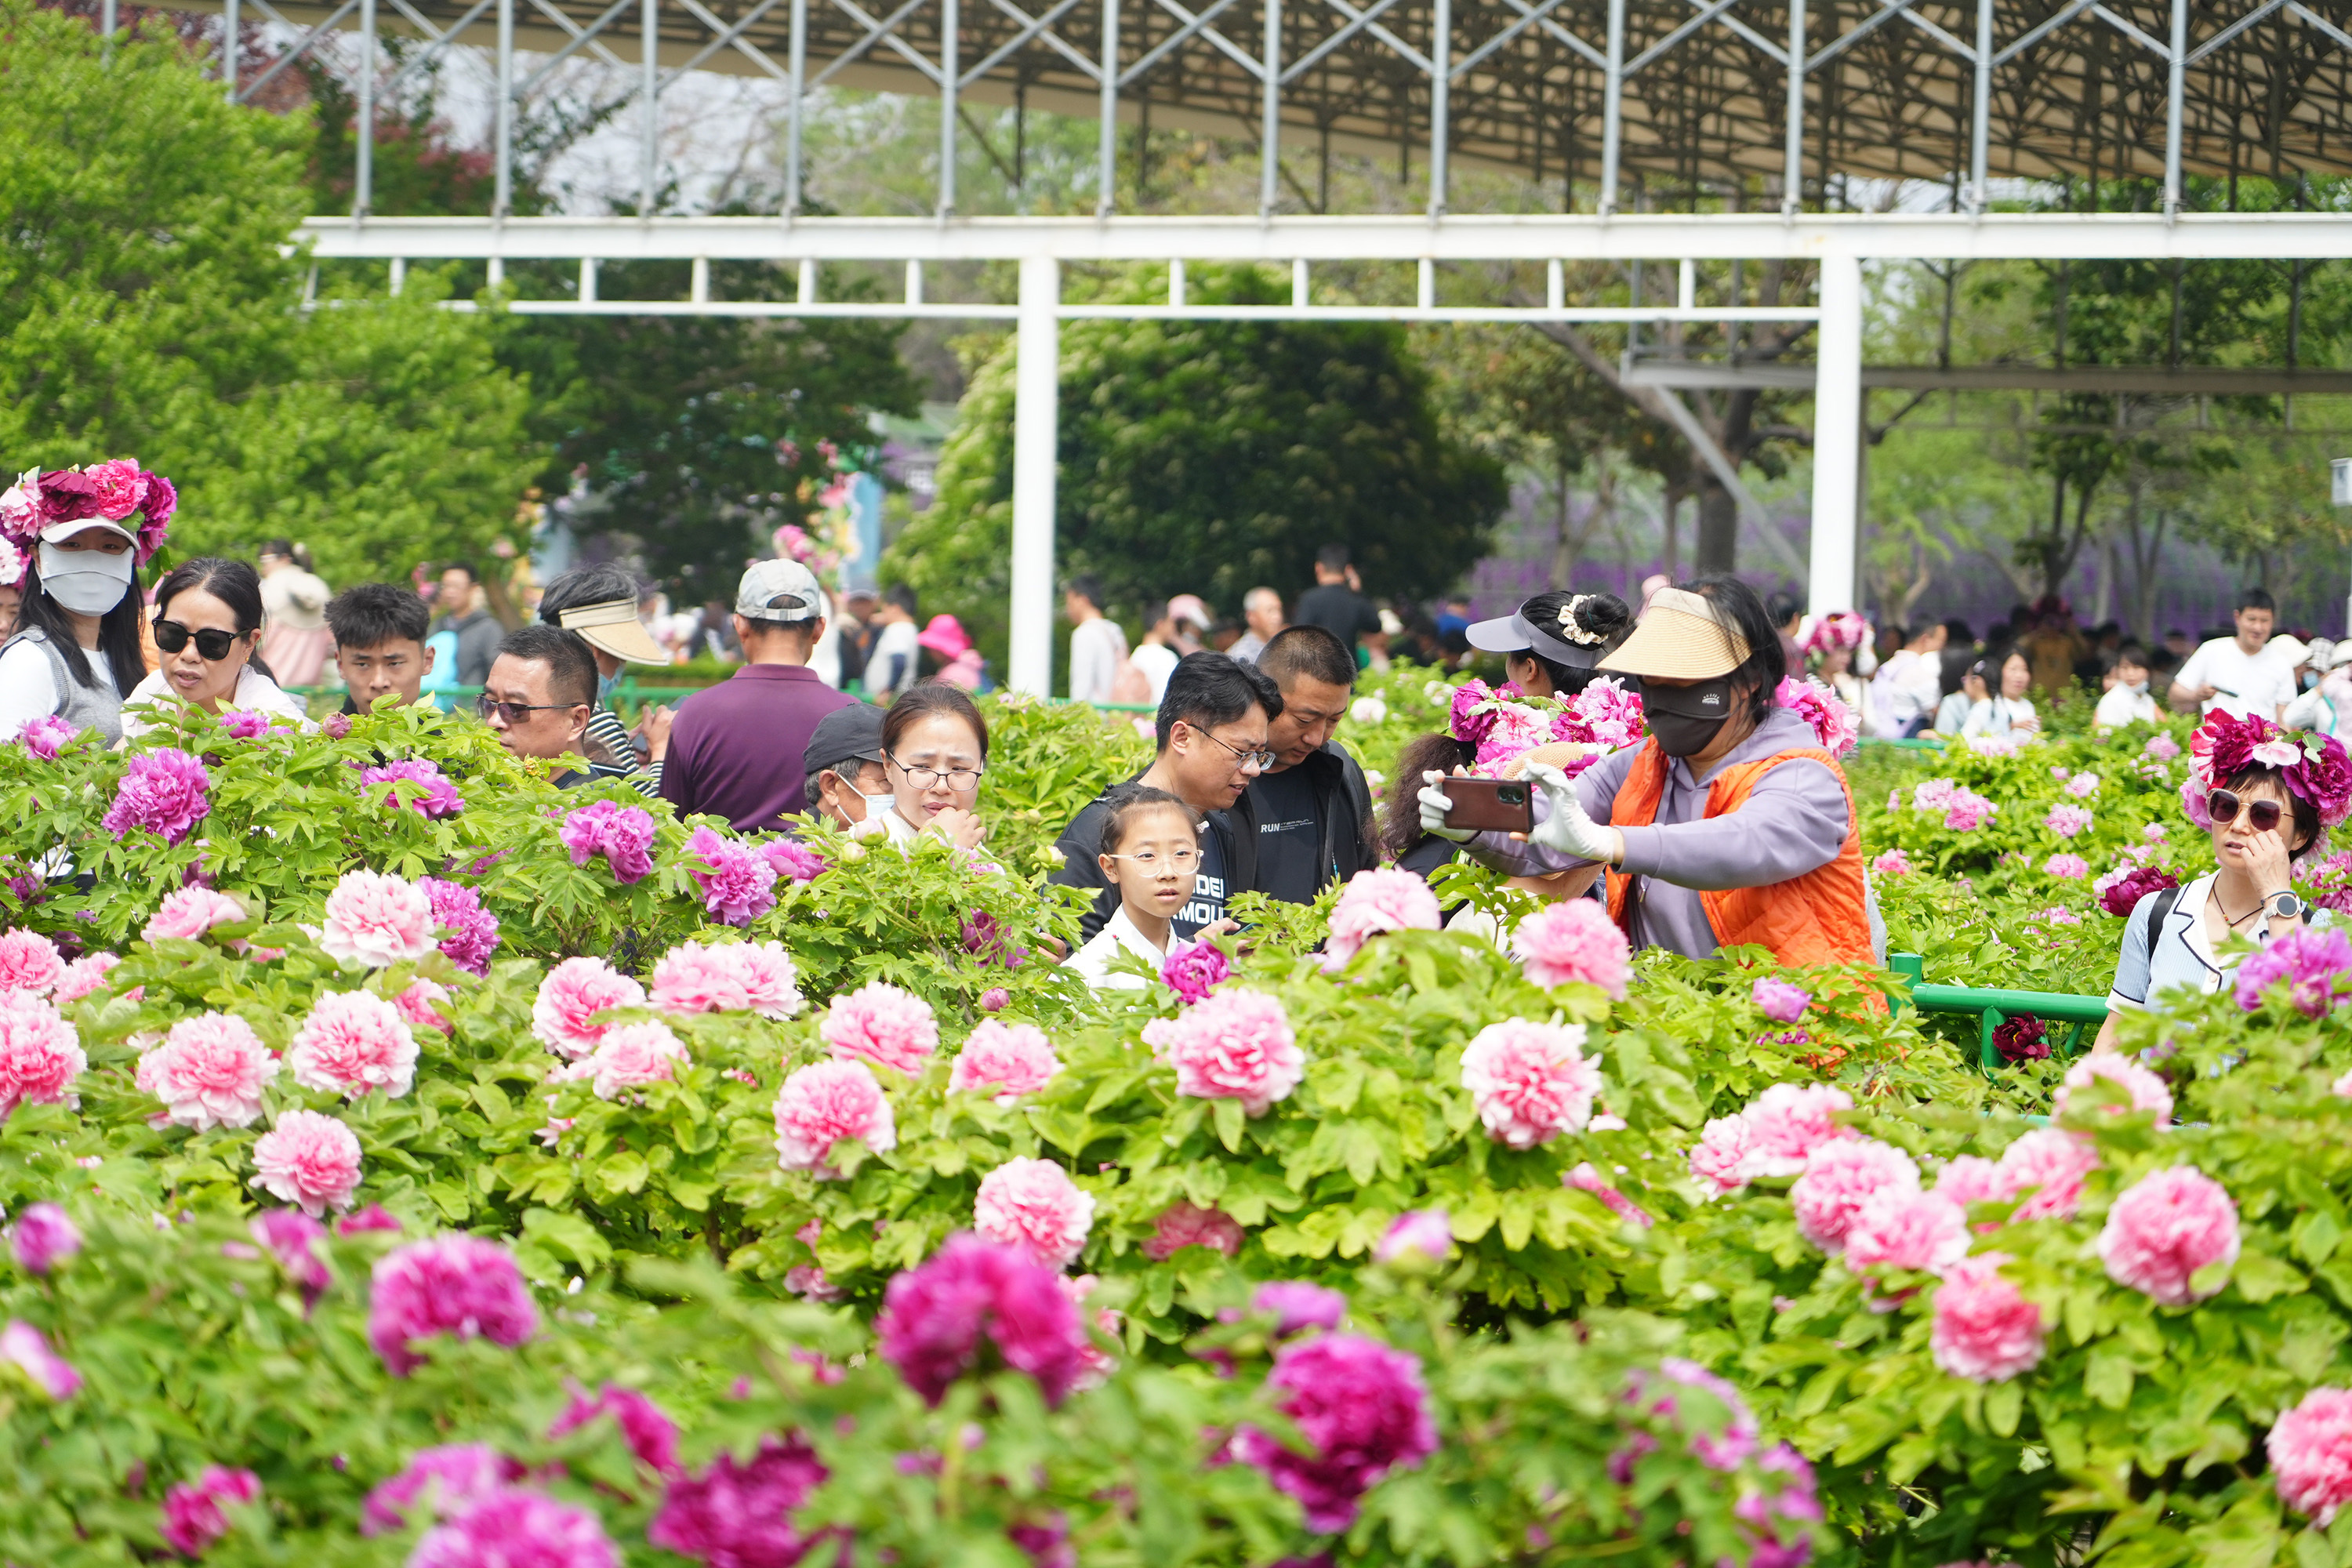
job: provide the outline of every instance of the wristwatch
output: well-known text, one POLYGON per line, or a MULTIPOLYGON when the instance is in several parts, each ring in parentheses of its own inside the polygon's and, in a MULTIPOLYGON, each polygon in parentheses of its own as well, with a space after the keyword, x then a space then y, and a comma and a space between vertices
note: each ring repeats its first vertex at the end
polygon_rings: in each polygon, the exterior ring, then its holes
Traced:
POLYGON ((2294 891, 2283 890, 2268 896, 2264 901, 2265 911, 2270 918, 2292 920, 2299 918, 2305 912, 2306 905, 2294 891))

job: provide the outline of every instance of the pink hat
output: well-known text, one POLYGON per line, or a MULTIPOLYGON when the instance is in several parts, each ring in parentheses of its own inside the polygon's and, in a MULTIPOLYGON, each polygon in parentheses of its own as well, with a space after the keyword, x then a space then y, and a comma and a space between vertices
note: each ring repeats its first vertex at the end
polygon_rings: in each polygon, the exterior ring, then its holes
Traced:
POLYGON ((953 615, 942 614, 933 616, 917 639, 919 645, 950 661, 972 647, 971 641, 953 615))

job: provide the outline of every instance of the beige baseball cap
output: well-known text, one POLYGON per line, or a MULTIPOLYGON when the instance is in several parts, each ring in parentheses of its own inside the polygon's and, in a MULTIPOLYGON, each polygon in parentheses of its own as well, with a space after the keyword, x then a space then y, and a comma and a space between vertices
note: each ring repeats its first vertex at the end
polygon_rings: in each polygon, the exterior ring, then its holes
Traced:
POLYGON ((1654 679, 1700 680, 1726 677, 1746 661, 1751 650, 1746 639, 1713 600, 1686 590, 1670 587, 1660 590, 1649 601, 1633 633, 1620 647, 1599 662, 1598 669, 1654 679))
POLYGON ((561 627, 576 632, 593 647, 627 662, 665 666, 670 659, 653 639, 638 617, 636 600, 630 598, 570 607, 560 613, 561 627))

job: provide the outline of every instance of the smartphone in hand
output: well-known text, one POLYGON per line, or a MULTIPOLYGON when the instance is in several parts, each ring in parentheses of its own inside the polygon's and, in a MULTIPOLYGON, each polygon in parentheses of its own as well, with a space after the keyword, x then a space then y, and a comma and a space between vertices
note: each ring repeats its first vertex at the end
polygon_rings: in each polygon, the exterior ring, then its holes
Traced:
POLYGON ((1454 776, 1442 781, 1446 796, 1453 804, 1444 816, 1448 827, 1526 834, 1533 832, 1532 785, 1528 781, 1454 776))

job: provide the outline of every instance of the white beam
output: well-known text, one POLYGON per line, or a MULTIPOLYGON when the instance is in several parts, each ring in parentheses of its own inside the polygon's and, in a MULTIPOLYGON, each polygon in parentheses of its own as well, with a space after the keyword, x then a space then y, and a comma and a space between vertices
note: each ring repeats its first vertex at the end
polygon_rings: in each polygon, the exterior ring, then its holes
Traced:
POLYGON ((1016 394, 1013 485, 1009 687, 1041 697, 1051 695, 1055 619, 1054 596, 1057 475, 1060 266, 1053 258, 1024 258, 1019 270, 1019 313, 1016 329, 1016 394))
POLYGON ((1825 258, 1821 274, 1813 454, 1813 482, 1808 600, 1814 615, 1854 608, 1854 552, 1858 533, 1861 441, 1863 287, 1860 263, 1850 257, 1825 258))

